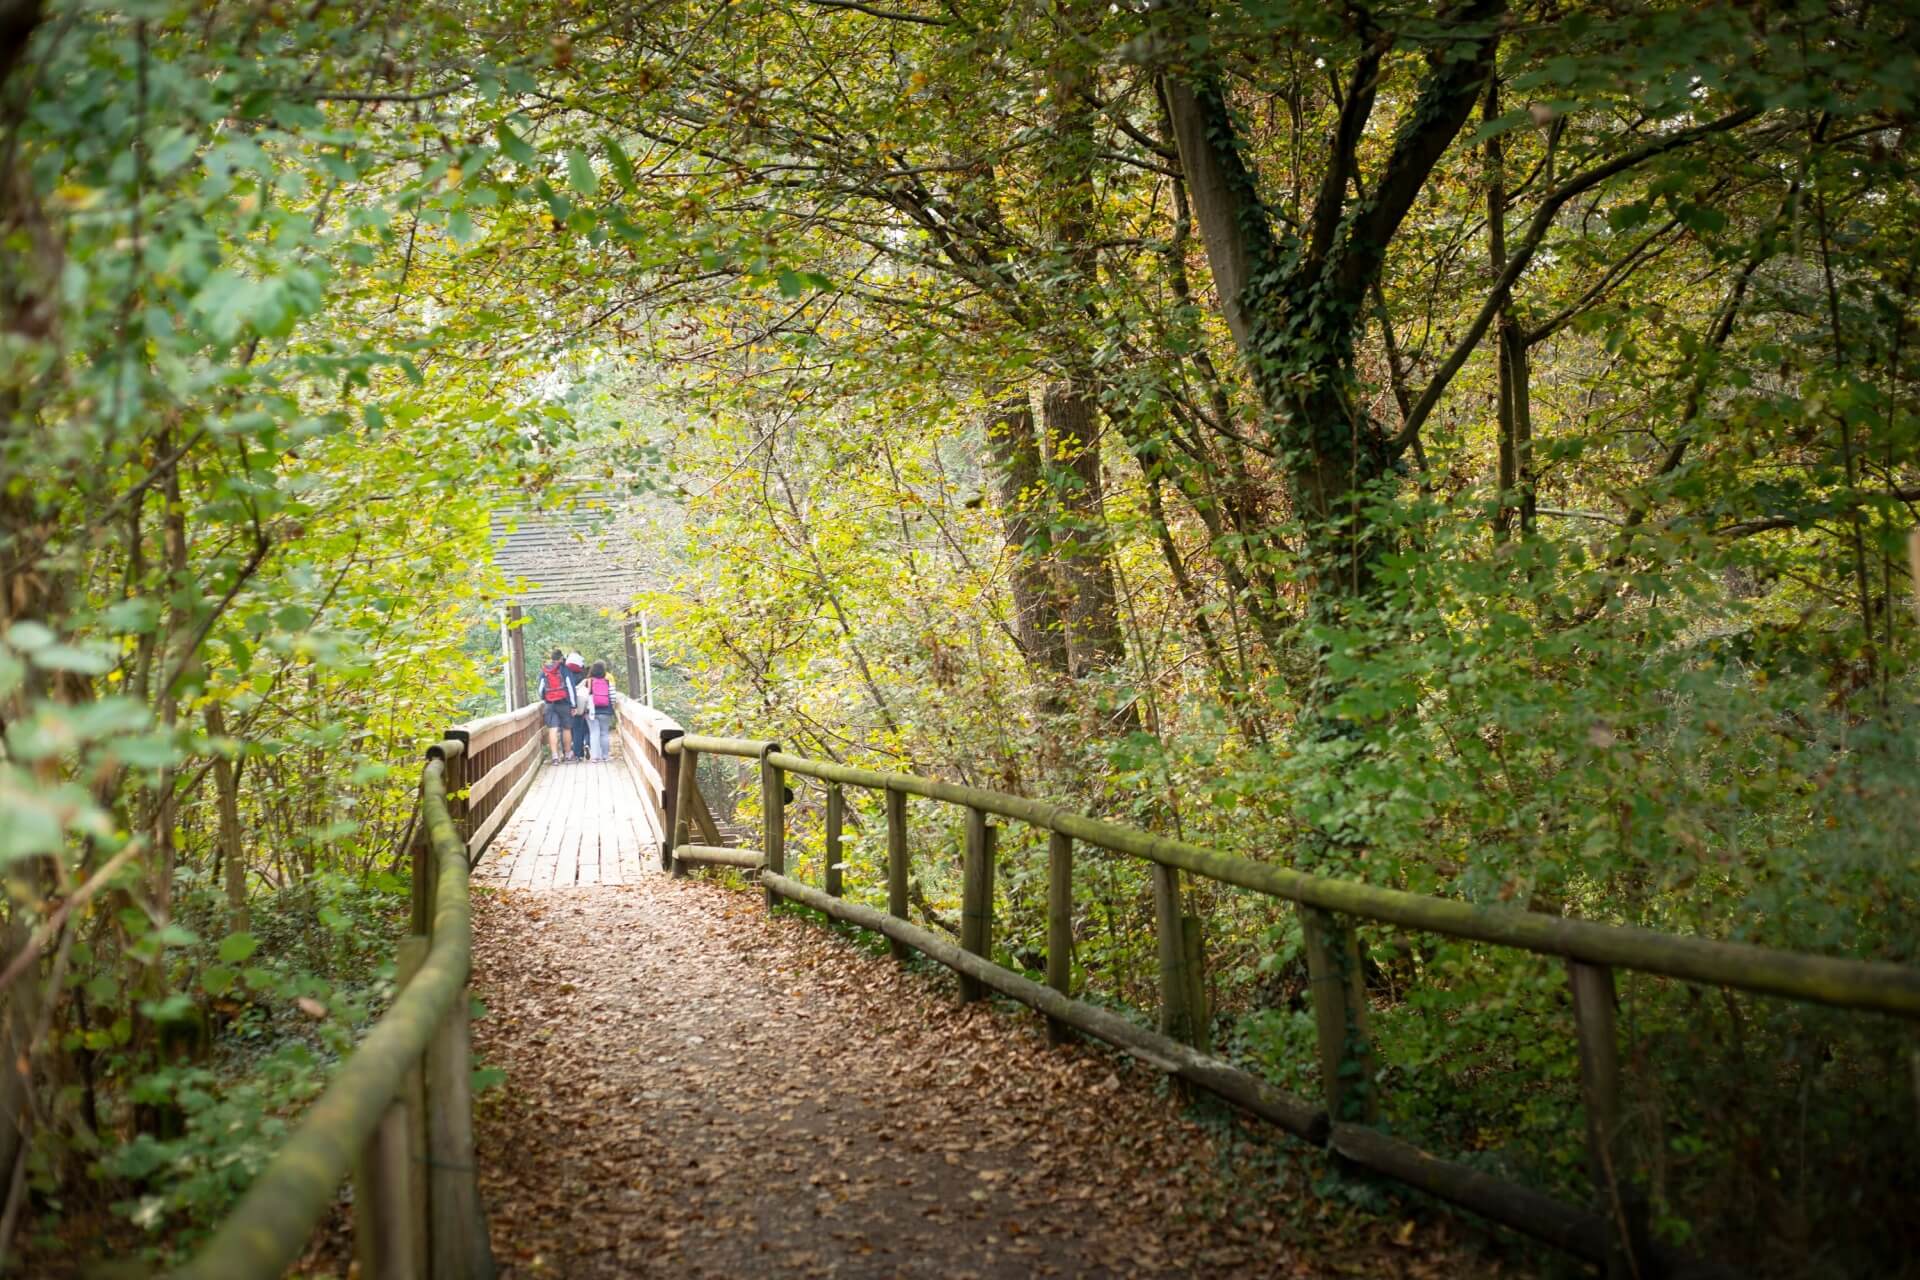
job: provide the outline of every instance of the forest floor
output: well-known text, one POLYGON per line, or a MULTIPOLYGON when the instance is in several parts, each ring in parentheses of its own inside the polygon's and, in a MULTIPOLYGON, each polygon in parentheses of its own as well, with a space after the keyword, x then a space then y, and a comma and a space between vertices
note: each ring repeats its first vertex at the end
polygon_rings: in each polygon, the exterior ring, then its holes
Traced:
POLYGON ((1448 1277, 1528 1274, 1527 1263, 1454 1217, 1368 1192, 1369 1210, 1330 1184, 1322 1156, 1211 1106, 1184 1108, 1157 1074, 1094 1045, 1049 1048, 1038 1020, 1009 1007, 956 1005, 951 977, 892 961, 804 918, 767 918, 758 897, 708 882, 651 875, 639 884, 545 892, 499 890, 479 896, 475 985, 489 1013, 475 1024, 476 1053, 508 1079, 481 1097, 476 1121, 482 1188, 502 1276, 931 1277, 959 1280, 1037 1276, 1313 1276, 1448 1277))

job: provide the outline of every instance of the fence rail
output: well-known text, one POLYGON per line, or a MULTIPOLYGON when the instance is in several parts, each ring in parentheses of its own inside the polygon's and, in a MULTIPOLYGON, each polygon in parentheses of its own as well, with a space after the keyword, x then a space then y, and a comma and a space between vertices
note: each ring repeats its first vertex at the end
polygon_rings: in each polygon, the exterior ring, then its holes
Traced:
POLYGON ((914 949, 956 971, 964 1000, 995 990, 1039 1010, 1056 1039, 1069 1027, 1109 1042, 1167 1073, 1225 1099, 1357 1165, 1402 1181, 1604 1266, 1610 1276, 1718 1275, 1726 1272, 1648 1240, 1620 1131, 1614 973, 1624 969, 1860 1011, 1920 1018, 1920 968, 1826 957, 1459 902, 1298 872, 1081 815, 1059 806, 979 788, 803 758, 767 741, 685 734, 663 748, 680 759, 680 813, 693 802, 693 764, 703 752, 759 762, 764 815, 761 850, 718 850, 692 842, 686 821, 671 827, 673 868, 710 864, 757 868, 769 907, 787 899, 886 936, 897 956, 914 949), (1378 1113, 1355 924, 1362 921, 1515 948, 1567 962, 1595 1204, 1577 1206, 1426 1151, 1372 1127, 1378 1113), (1182 872, 1292 902, 1301 915, 1316 1028, 1322 1099, 1314 1104, 1208 1053, 1200 921, 1183 910, 1182 872), (1158 1033, 1070 995, 1072 859, 1075 841, 1147 860, 1153 866, 1161 1003, 1158 1033), (1016 820, 1049 833, 1047 982, 1043 985, 992 962, 995 829, 990 817, 1016 820), (908 922, 908 796, 944 802, 966 810, 959 946, 908 922), (887 820, 887 911, 842 899, 839 833, 848 785, 883 793, 887 820), (789 772, 827 783, 825 872, 819 888, 786 874, 784 799, 789 772))

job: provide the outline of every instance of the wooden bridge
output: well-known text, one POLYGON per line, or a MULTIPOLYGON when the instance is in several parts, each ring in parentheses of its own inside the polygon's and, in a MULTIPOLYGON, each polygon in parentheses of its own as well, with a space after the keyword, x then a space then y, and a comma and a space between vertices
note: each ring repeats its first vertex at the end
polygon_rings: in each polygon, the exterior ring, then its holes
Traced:
POLYGON ((1613 975, 1619 968, 1834 1007, 1920 1018, 1920 969, 1792 953, 1452 901, 1299 873, 997 792, 797 757, 772 742, 689 734, 663 714, 621 697, 614 762, 546 767, 537 705, 454 728, 427 749, 415 830, 413 928, 399 949, 402 990, 211 1241, 179 1274, 205 1280, 281 1276, 301 1254, 346 1179, 352 1178, 359 1273, 368 1280, 466 1280, 495 1274, 475 1170, 466 989, 474 946, 468 876, 509 888, 552 889, 621 884, 716 864, 756 874, 768 907, 790 901, 885 936, 897 958, 917 951, 955 971, 963 1002, 998 992, 1040 1012, 1056 1042, 1078 1033, 1105 1043, 1349 1163, 1417 1188, 1602 1267, 1609 1276, 1713 1275, 1727 1272, 1650 1241, 1618 1131, 1620 1104, 1613 975), (1377 1128, 1365 999, 1353 930, 1357 920, 1524 950, 1564 961, 1572 999, 1593 1183, 1591 1202, 1572 1205, 1412 1145, 1377 1128), (1197 876, 1293 902, 1303 922, 1318 1041, 1319 1097, 1295 1097, 1209 1050, 1199 974, 1204 944, 1198 920, 1183 911, 1184 879, 1197 876), (1078 844, 1143 859, 1154 871, 1161 1001, 1158 1031, 1072 996, 1072 860, 1078 844), (996 819, 1048 832, 1048 967, 1041 984, 992 961, 996 819), (907 920, 912 799, 958 806, 965 812, 964 898, 958 945, 907 920), (887 860, 884 910, 845 899, 840 852, 848 787, 884 796, 887 860), (755 850, 726 841, 695 781, 700 756, 731 756, 759 773, 764 819, 755 850), (787 874, 785 809, 791 775, 825 785, 825 872, 816 886, 787 874))

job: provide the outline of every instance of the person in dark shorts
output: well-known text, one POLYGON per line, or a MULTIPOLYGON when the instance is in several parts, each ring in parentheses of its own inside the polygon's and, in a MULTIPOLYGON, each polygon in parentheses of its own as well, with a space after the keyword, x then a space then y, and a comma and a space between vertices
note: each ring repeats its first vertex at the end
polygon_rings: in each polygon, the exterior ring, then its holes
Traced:
POLYGON ((562 763, 565 751, 565 738, 572 719, 572 690, 565 673, 564 652, 557 649, 552 652, 550 661, 540 671, 538 686, 552 764, 562 763))
POLYGON ((572 742, 572 757, 577 762, 585 762, 588 758, 590 740, 589 711, 584 710, 579 688, 587 679, 585 662, 581 655, 576 651, 567 655, 565 672, 572 710, 571 728, 572 742))

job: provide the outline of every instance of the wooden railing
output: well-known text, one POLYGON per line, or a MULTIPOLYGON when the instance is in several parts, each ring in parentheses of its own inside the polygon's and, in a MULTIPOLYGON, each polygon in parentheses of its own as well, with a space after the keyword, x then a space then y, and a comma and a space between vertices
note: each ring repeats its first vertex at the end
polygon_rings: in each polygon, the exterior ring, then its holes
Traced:
POLYGON ((683 730, 671 717, 615 690, 615 731, 621 747, 621 761, 646 805, 663 851, 672 823, 680 757, 667 753, 666 746, 683 735, 683 730))
POLYGON ((1043 1013, 1056 1040, 1074 1027, 1340 1156, 1605 1266, 1611 1277, 1719 1273, 1648 1240, 1620 1135, 1614 970, 1624 969, 1849 1009, 1920 1018, 1920 968, 1787 952, 1442 899, 1294 871, 1090 818, 1050 804, 973 787, 807 759, 784 752, 777 743, 686 734, 663 746, 678 789, 670 857, 677 872, 702 864, 757 869, 769 909, 785 898, 885 935, 899 957, 911 948, 957 971, 964 1000, 995 990, 1043 1013), (1577 1206, 1433 1154, 1379 1130, 1365 996, 1354 927, 1360 920, 1524 950, 1566 961, 1580 1062, 1594 1207, 1577 1206), (1298 1098, 1208 1052, 1199 921, 1182 909, 1182 873, 1288 900, 1301 915, 1317 1031, 1321 1100, 1298 1098), (1162 1010, 1158 1033, 1070 995, 1073 848, 1076 841, 1146 860, 1154 876, 1162 1010), (1043 985, 992 962, 995 829, 989 816, 1016 820, 1049 833, 1047 983, 1043 985), (908 797, 943 801, 966 809, 959 946, 908 922, 908 797), (764 813, 761 850, 729 849, 693 842, 696 764, 703 752, 758 760, 764 813), (843 900, 841 840, 848 786, 882 792, 887 822, 887 911, 843 900), (823 885, 817 888, 786 875, 784 802, 787 772, 818 779, 827 786, 823 885))
POLYGON ((543 760, 539 705, 455 727, 427 751, 414 827, 411 934, 399 947, 396 998, 304 1114, 299 1125, 201 1251, 175 1273, 182 1280, 269 1280, 282 1275, 300 1256, 345 1179, 352 1178, 358 1267, 365 1280, 487 1280, 495 1274, 473 1158, 468 984, 472 946, 468 873, 523 796, 543 760))

